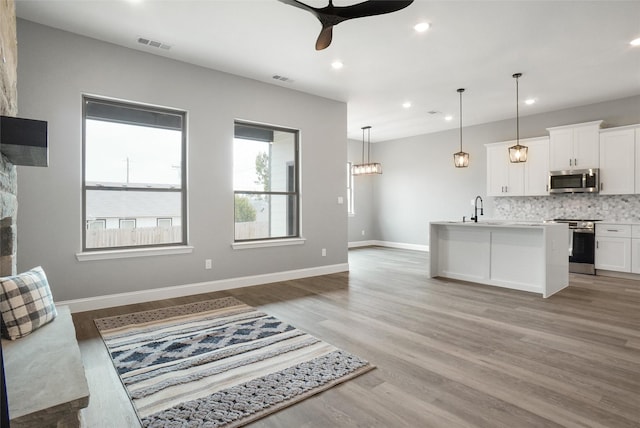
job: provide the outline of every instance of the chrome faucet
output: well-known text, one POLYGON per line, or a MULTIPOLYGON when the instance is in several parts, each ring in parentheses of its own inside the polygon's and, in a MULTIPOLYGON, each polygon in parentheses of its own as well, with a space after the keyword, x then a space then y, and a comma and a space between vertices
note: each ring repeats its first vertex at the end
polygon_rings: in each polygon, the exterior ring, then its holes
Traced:
POLYGON ((480 215, 483 215, 483 201, 481 197, 480 196, 476 196, 474 203, 474 216, 469 219, 477 223, 478 221, 478 212, 477 214, 478 206, 478 200, 480 200, 480 215))

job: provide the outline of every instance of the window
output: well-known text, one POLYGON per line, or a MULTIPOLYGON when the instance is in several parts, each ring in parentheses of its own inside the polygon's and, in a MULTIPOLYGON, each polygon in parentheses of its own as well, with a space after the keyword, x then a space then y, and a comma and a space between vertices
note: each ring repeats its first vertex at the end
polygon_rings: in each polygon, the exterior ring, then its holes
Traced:
POLYGON ((262 125, 236 122, 234 136, 234 170, 235 242, 244 241, 299 237, 299 215, 298 152, 299 138, 298 131, 262 125))
POLYGON ((88 230, 104 230, 106 227, 106 219, 95 219, 93 220, 87 220, 86 225, 88 230))
POLYGON ((83 98, 83 221, 87 226, 84 231, 83 250, 108 249, 186 244, 186 113, 180 111, 88 97, 83 98), (160 218, 173 220, 167 224, 154 221, 160 218))
POLYGON ((347 165, 347 204, 348 214, 352 215, 355 214, 354 209, 354 196, 353 185, 354 183, 352 171, 352 162, 348 162, 347 165))
POLYGON ((134 219, 119 219, 119 228, 122 229, 136 229, 136 220, 134 219))
POLYGON ((165 227, 163 228, 171 227, 172 225, 172 218, 158 218, 157 221, 157 227, 165 227))

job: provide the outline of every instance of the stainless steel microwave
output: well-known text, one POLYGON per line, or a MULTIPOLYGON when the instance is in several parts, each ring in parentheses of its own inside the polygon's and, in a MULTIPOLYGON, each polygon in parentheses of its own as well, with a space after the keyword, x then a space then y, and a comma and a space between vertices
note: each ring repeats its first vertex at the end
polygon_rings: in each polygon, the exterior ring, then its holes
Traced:
POLYGON ((592 169, 557 171, 551 171, 549 177, 549 193, 597 193, 599 190, 599 170, 596 168, 592 169))

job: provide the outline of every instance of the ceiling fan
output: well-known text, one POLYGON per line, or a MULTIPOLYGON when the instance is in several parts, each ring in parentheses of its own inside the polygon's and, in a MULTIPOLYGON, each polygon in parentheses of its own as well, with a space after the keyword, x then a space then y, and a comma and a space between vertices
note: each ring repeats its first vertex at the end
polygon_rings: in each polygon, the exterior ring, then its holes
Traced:
POLYGON ((332 38, 332 30, 334 26, 344 21, 351 19, 384 14, 398 11, 410 5, 415 0, 369 0, 357 4, 346 6, 333 6, 333 0, 329 0, 329 4, 321 8, 315 8, 296 0, 278 0, 281 2, 307 11, 313 14, 322 24, 322 28, 315 45, 316 50, 322 50, 326 48, 331 44, 332 38))

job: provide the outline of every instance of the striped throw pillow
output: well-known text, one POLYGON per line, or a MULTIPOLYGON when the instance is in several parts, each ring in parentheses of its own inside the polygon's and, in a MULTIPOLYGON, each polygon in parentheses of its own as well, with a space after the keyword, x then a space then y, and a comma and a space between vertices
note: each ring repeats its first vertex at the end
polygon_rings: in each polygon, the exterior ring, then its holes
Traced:
POLYGON ((29 271, 18 275, 0 278, 0 309, 2 320, 2 336, 12 340, 25 336, 54 319, 57 313, 46 275, 41 267, 37 267, 29 271))

